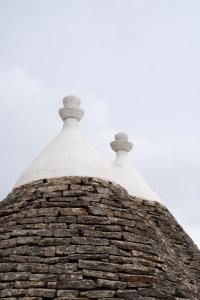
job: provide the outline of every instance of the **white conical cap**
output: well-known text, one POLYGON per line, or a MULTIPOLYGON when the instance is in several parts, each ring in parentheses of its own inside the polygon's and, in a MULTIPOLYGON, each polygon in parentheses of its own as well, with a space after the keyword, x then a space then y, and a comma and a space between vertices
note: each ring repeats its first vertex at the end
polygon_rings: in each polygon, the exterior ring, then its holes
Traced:
POLYGON ((115 181, 114 177, 115 177, 113 169, 111 167, 88 142, 83 136, 79 129, 79 122, 84 114, 83 110, 80 107, 80 100, 74 96, 68 96, 63 99, 63 107, 58 111, 64 123, 63 130, 31 164, 25 171, 18 180, 15 187, 40 179, 51 178, 66 176, 79 176, 98 177, 106 180, 115 181))
POLYGON ((156 194, 149 186, 138 172, 130 162, 128 156, 128 152, 132 149, 133 145, 132 143, 128 141, 128 136, 123 133, 119 133, 115 135, 115 141, 111 142, 111 148, 115 151, 117 155, 115 160, 112 165, 116 173, 116 179, 118 183, 122 186, 127 189, 128 193, 133 196, 147 200, 155 201, 159 201, 159 197, 156 194))

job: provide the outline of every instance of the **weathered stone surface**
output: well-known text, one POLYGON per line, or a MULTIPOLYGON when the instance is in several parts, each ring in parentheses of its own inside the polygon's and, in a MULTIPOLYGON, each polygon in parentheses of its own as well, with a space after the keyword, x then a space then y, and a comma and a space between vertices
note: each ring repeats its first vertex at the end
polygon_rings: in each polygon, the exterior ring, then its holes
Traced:
POLYGON ((129 290, 125 289, 123 290, 117 290, 116 292, 116 296, 124 299, 130 300, 135 299, 139 299, 137 298, 139 295, 138 291, 134 290, 129 290))
POLYGON ((65 245, 69 245, 70 241, 70 240, 62 238, 63 239, 59 238, 42 238, 39 243, 39 246, 54 246, 65 245))
POLYGON ((43 281, 15 281, 15 288, 20 289, 36 288, 40 288, 45 286, 47 284, 43 281))
POLYGON ((61 215, 65 216, 67 215, 71 216, 76 215, 82 215, 87 214, 86 210, 83 208, 65 208, 60 210, 61 215))
POLYGON ((94 237, 112 239, 121 239, 121 234, 122 236, 121 232, 106 232, 95 230, 83 230, 82 233, 85 236, 90 237, 94 237))
POLYGON ((71 273, 77 271, 77 264, 69 263, 62 264, 60 263, 61 264, 57 264, 49 266, 49 273, 60 274, 71 273))
POLYGON ((53 289, 49 289, 45 288, 45 289, 36 288, 34 289, 28 289, 28 293, 27 295, 31 297, 38 296, 36 297, 51 298, 53 299, 56 293, 57 292, 53 289))
POLYGON ((25 272, 8 272, 4 273, 0 273, 0 281, 3 282, 8 282, 18 280, 28 280, 29 278, 29 273, 25 272))
POLYGON ((40 273, 48 273, 49 267, 47 264, 43 264, 29 263, 19 263, 17 266, 17 271, 22 272, 40 273))
POLYGON ((100 270, 110 272, 119 272, 120 270, 120 266, 117 264, 108 263, 104 262, 97 261, 93 261, 79 260, 78 265, 79 268, 89 269, 96 270, 100 270))
POLYGON ((83 279, 81 280, 72 280, 64 281, 63 287, 67 289, 79 289, 77 290, 87 289, 85 290, 94 289, 96 286, 95 281, 91 280, 83 279))
POLYGON ((92 290, 92 291, 83 292, 82 291, 81 296, 87 298, 98 299, 98 298, 102 299, 102 297, 106 298, 110 298, 110 297, 114 296, 115 292, 108 290, 95 290, 97 291, 92 290))
POLYGON ((106 239, 86 237, 72 237, 72 243, 75 244, 80 244, 97 245, 109 245, 109 241, 106 239))
POLYGON ((66 256, 68 255, 76 252, 76 246, 74 245, 69 245, 64 246, 57 246, 55 250, 56 255, 61 256, 66 256))
POLYGON ((102 288, 115 289, 125 289, 127 285, 127 283, 119 281, 108 280, 104 279, 97 279, 97 286, 101 288, 104 287, 102 288))
POLYGON ((117 281, 119 277, 118 276, 116 273, 106 272, 93 270, 89 270, 83 269, 82 274, 84 275, 82 276, 89 277, 100 278, 104 279, 108 279, 112 280, 117 281))
POLYGON ((87 299, 106 300, 159 300, 196 300, 200 299, 200 252, 166 208, 158 203, 145 201, 131 197, 120 187, 97 178, 70 177, 40 180, 17 188, 0 204, 0 299, 15 300, 47 300, 51 299, 64 300, 83 300, 87 299))
POLYGON ((63 297, 74 298, 78 296, 79 295, 79 291, 75 290, 60 290, 57 292, 57 296, 59 297, 63 297))
POLYGON ((65 229, 56 229, 53 231, 53 235, 56 237, 71 237, 76 236, 78 235, 78 231, 77 230, 65 229))
POLYGON ((144 283, 146 284, 153 283, 155 279, 155 277, 142 275, 131 275, 123 274, 119 274, 119 279, 122 281, 132 283, 144 283))

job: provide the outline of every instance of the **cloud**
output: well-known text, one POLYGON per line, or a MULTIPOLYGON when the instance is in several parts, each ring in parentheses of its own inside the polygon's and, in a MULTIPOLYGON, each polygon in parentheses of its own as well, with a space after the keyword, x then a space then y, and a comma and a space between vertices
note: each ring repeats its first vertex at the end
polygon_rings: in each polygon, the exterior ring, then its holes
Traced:
POLYGON ((19 65, 2 69, 0 73, 0 88, 1 110, 0 122, 1 130, 0 139, 1 137, 1 170, 3 170, 0 174, 1 190, 0 195, 2 199, 11 189, 18 176, 23 170, 46 144, 49 142, 56 128, 55 122, 50 122, 49 114, 51 112, 53 92, 48 93, 39 81, 28 73, 26 69, 19 65))
POLYGON ((90 142, 97 148, 104 158, 108 160, 112 158, 112 152, 109 145, 113 137, 117 130, 112 126, 111 122, 111 110, 107 100, 96 96, 95 93, 89 93, 83 96, 82 107, 84 108, 85 114, 82 123, 81 121, 81 126, 84 132, 87 136, 90 142))
POLYGON ((95 124, 95 127, 101 127, 107 125, 109 122, 110 113, 108 104, 105 100, 97 98, 98 97, 94 94, 90 93, 83 99, 82 104, 85 108, 86 106, 87 121, 91 123, 89 124, 95 124))

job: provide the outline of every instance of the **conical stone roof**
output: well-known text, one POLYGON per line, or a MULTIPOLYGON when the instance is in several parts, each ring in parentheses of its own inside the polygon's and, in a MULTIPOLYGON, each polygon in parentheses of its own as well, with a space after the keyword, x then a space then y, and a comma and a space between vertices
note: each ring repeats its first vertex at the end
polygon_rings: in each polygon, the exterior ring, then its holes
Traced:
POLYGON ((112 183, 95 178, 78 176, 47 179, 32 182, 15 189, 0 205, 0 299, 11 300, 48 300, 52 299, 61 300, 155 300, 200 300, 200 252, 166 208, 157 202, 147 201, 129 196, 125 189, 112 183))
POLYGON ((115 176, 113 170, 109 165, 99 154, 96 150, 86 139, 82 134, 79 128, 79 123, 84 113, 80 106, 80 100, 74 96, 68 96, 63 99, 64 107, 60 109, 59 113, 64 123, 63 130, 31 164, 24 172, 17 181, 15 187, 40 179, 47 178, 52 178, 66 176, 84 176, 99 177, 106 180, 115 181, 115 176))
POLYGON ((115 135, 115 140, 110 143, 111 147, 116 153, 116 158, 112 165, 115 171, 116 177, 117 182, 122 186, 127 189, 128 193, 133 196, 136 197, 147 200, 156 201, 160 201, 159 198, 142 177, 135 168, 129 161, 128 152, 132 149, 133 145, 132 143, 128 141, 128 136, 124 133, 119 133, 115 135))
POLYGON ((28 167, 16 182, 15 187, 37 180, 45 178, 55 178, 65 176, 86 176, 97 177, 114 182, 116 182, 123 186, 133 196, 148 200, 159 201, 158 197, 136 170, 130 163, 128 157, 128 153, 132 147, 132 143, 129 142, 126 134, 120 133, 115 136, 115 140, 111 144, 112 149, 116 152, 117 155, 112 167, 102 158, 96 150, 86 139, 81 132, 79 126, 79 122, 85 113, 80 107, 80 100, 74 96, 68 96, 63 99, 63 108, 59 109, 59 113, 64 123, 63 129, 60 133, 28 167))

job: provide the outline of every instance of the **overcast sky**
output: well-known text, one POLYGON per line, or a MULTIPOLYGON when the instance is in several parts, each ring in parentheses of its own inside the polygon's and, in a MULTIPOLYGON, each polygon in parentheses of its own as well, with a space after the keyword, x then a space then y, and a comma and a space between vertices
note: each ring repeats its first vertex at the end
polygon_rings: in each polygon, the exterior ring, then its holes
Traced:
POLYGON ((114 155, 108 145, 117 131, 126 131, 134 143, 134 149, 131 154, 131 159, 140 172, 159 195, 162 201, 200 247, 200 116, 200 0, 188 0, 66 0, 0 0, 0 171, 0 199, 5 197, 23 170, 32 160, 61 130, 62 122, 56 111, 62 106, 62 97, 72 93, 81 97, 85 116, 81 123, 83 132, 90 141, 108 161, 112 162, 114 155))

